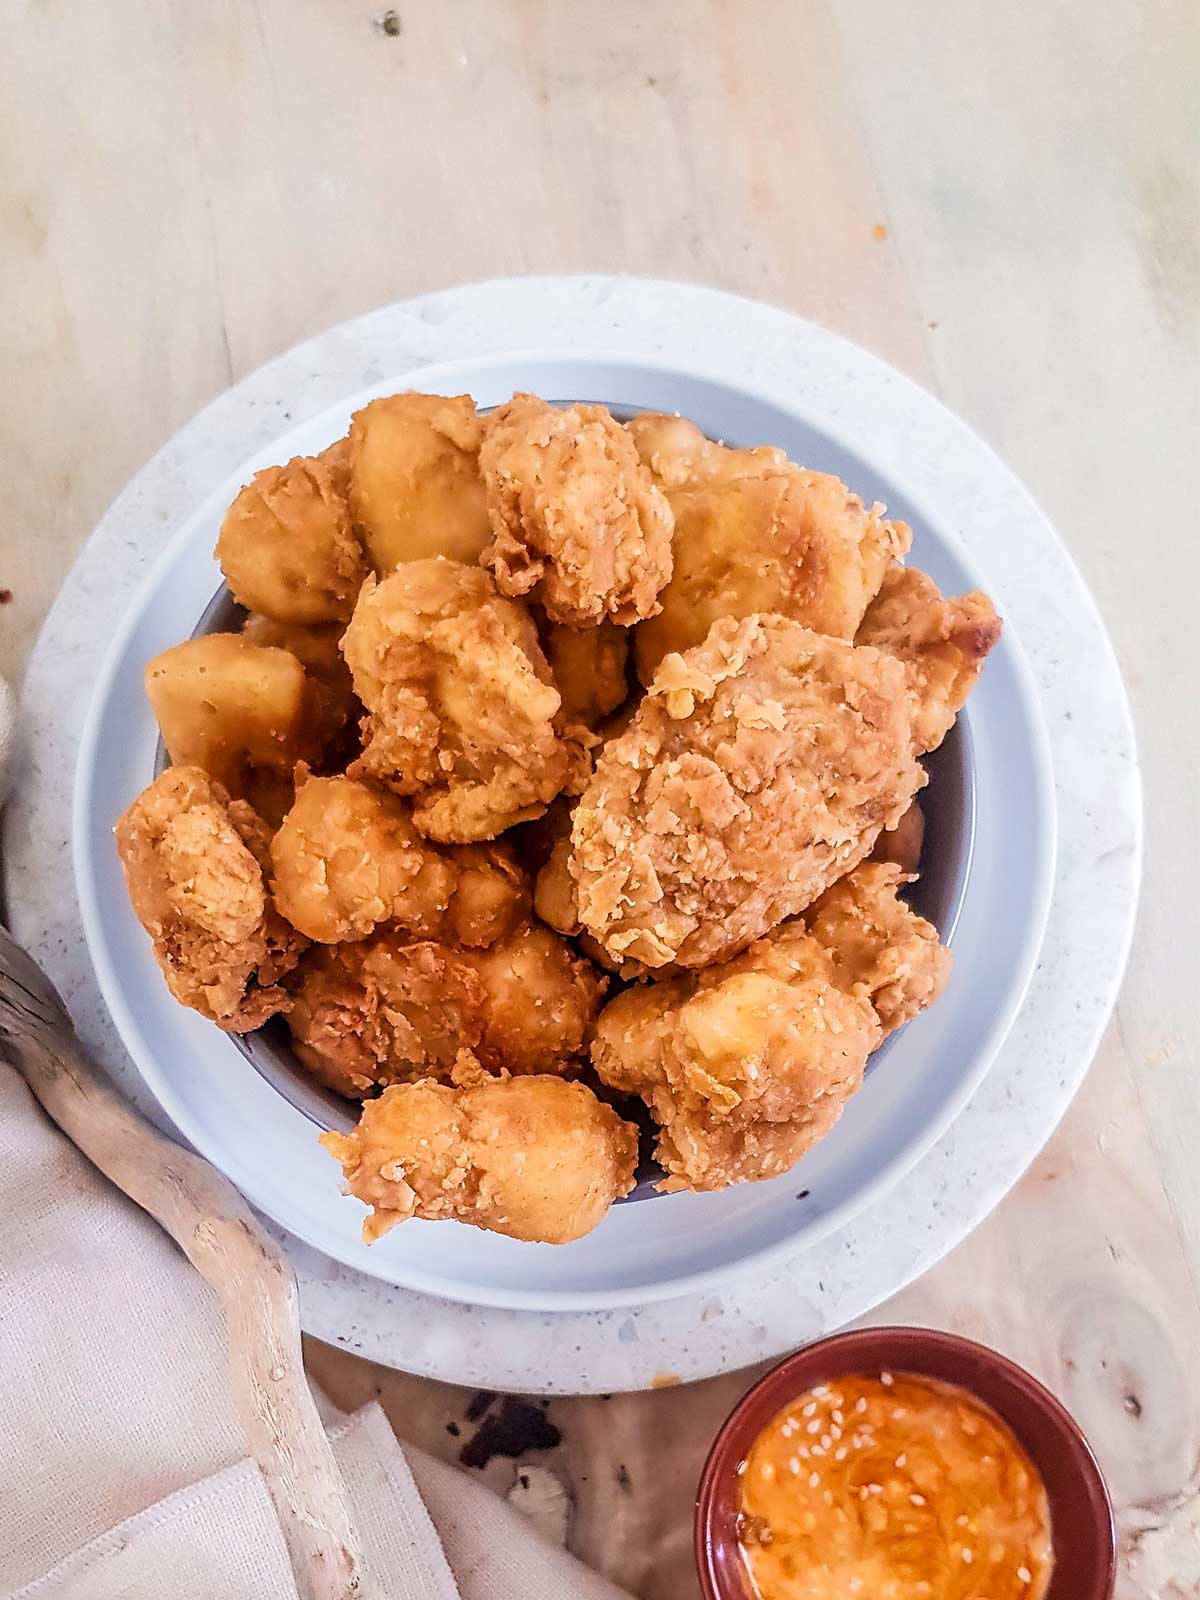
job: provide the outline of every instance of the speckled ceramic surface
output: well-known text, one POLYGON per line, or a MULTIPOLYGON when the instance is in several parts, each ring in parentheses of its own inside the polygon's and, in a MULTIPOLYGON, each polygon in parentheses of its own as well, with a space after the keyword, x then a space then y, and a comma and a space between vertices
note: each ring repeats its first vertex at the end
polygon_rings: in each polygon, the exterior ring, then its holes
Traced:
POLYGON ((542 1314, 456 1305, 374 1281, 290 1241, 302 1281, 305 1324, 319 1336, 394 1365, 462 1382, 547 1391, 602 1391, 643 1386, 662 1376, 697 1377, 770 1355, 858 1315, 944 1253, 996 1202, 1050 1132, 1086 1068, 1123 965, 1136 895, 1140 814, 1136 770, 1122 688, 1102 629, 1065 552, 1011 474, 938 403, 872 357, 783 312, 706 290, 634 280, 589 278, 488 283, 390 307, 324 335, 271 363, 210 406, 144 470, 108 513, 66 585, 31 664, 25 702, 41 731, 7 822, 6 855, 14 923, 66 993, 88 1042, 138 1092, 91 977, 67 880, 70 770, 85 702, 114 625, 168 535, 249 455, 364 386, 414 376, 422 366, 530 350, 682 368, 801 407, 937 523, 948 524, 1002 601, 1030 660, 1053 751, 1060 849, 1045 942, 1024 1006, 987 1077, 947 1133, 886 1197, 767 1277, 740 1278, 718 1291, 603 1312, 542 1314))

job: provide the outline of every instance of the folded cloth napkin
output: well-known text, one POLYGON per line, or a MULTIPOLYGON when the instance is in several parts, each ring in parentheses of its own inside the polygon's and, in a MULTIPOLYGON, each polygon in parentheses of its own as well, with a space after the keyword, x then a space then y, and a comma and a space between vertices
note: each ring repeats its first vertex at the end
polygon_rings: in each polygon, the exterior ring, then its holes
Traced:
MULTIPOLYGON (((156 1224, 97 1172, 45 1116, 16 1070, 0 1061, 0 1519, 0 1596, 67 1600, 297 1600, 284 1543, 263 1481, 246 1450, 229 1393, 223 1323, 214 1294, 156 1224)), ((460 1473, 396 1441, 383 1412, 375 1405, 335 1422, 330 1433, 363 1540, 365 1560, 378 1600, 629 1600, 628 1596, 540 1537, 518 1512, 460 1473)), ((8 700, 0 693, 0 751, 7 747, 8 700)))

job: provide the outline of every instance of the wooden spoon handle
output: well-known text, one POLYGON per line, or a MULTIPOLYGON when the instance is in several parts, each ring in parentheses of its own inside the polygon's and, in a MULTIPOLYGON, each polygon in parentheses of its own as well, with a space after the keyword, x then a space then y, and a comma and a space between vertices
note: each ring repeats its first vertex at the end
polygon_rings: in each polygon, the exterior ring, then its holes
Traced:
POLYGON ((13 1061, 50 1117, 107 1177, 161 1224, 217 1293, 225 1314, 234 1400, 252 1454, 272 1495, 301 1600, 366 1600, 361 1555, 343 1483, 304 1373, 295 1275, 284 1254, 260 1226, 236 1189, 204 1160, 169 1141, 137 1114, 86 1056, 59 996, 30 958, 0 926, 0 1051, 13 1061))

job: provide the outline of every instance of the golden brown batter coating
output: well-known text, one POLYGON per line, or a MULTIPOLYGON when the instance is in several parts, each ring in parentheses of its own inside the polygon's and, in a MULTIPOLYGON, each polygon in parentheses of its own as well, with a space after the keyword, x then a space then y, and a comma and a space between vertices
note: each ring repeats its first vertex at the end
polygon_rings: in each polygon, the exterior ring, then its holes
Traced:
POLYGON ((932 1004, 943 991, 950 977, 951 953, 940 943, 935 926, 914 913, 898 895, 898 890, 909 878, 892 863, 866 863, 838 881, 805 913, 804 922, 810 933, 828 951, 833 965, 833 978, 840 988, 867 999, 877 1014, 885 1037, 932 1004))
POLYGON ((886 521, 882 505, 867 506, 835 477, 796 466, 778 449, 734 450, 707 440, 693 425, 680 418, 648 414, 631 420, 627 427, 645 461, 665 487, 675 518, 673 577, 661 596, 662 612, 637 627, 634 648, 640 678, 648 684, 663 656, 701 643, 715 620, 771 613, 787 616, 820 633, 851 640, 889 565, 908 550, 912 534, 904 523, 886 521))
POLYGON ((603 1219, 614 1200, 633 1189, 637 1147, 636 1132, 582 1084, 553 1077, 532 1076, 453 1087, 429 1082, 389 1088, 364 1106, 361 1123, 351 1135, 324 1134, 321 1142, 341 1164, 351 1193, 374 1209, 362 1227, 365 1240, 372 1243, 397 1223, 414 1216, 434 1220, 452 1219, 520 1239, 562 1244, 585 1235, 603 1219))
POLYGON ((243 624, 241 636, 253 644, 287 650, 301 662, 306 676, 305 702, 303 718, 311 748, 322 758, 335 746, 340 750, 347 741, 349 726, 361 713, 362 709, 354 693, 350 671, 341 653, 340 642, 344 629, 341 623, 313 626, 286 623, 253 613, 243 624))
POLYGON ((881 829, 897 822, 926 776, 913 756, 909 698, 903 668, 893 657, 824 637, 778 616, 716 623, 703 646, 666 659, 626 732, 603 746, 591 783, 575 809, 570 868, 577 884, 579 920, 614 960, 637 959, 653 969, 675 962, 694 968, 722 959, 806 906, 869 853, 881 829))
POLYGON ((849 1096, 858 1089, 868 1056, 886 1035, 937 999, 949 975, 950 958, 933 928, 896 897, 903 875, 892 865, 867 865, 837 882, 805 917, 780 926, 731 962, 623 991, 601 1012, 592 1048, 593 1065, 608 1086, 644 1097, 661 1128, 657 1156, 669 1175, 664 1188, 714 1189, 775 1176, 787 1170, 834 1127, 849 1096))
POLYGON ((450 942, 484 946, 514 929, 529 906, 529 888, 510 848, 500 843, 438 849, 414 829, 409 802, 374 784, 345 777, 309 778, 301 782, 295 802, 272 841, 273 887, 280 913, 310 938, 328 943, 362 939, 378 925, 397 926, 417 937, 445 939, 450 942))
POLYGON ((894 827, 882 831, 868 860, 894 863, 906 874, 917 874, 924 842, 925 822, 923 807, 915 798, 894 827))
POLYGON ((576 627, 594 626, 607 619, 623 626, 656 613, 659 593, 670 577, 672 517, 669 503, 641 462, 629 436, 603 405, 553 407, 531 394, 519 394, 485 419, 481 461, 494 540, 483 556, 502 592, 514 596, 534 595, 552 621, 576 627))
POLYGON ((843 992, 833 981, 828 953, 796 922, 781 928, 725 965, 623 991, 601 1013, 592 1049, 593 1064, 602 1080, 615 1089, 643 1096, 661 1128, 657 1155, 668 1176, 662 1188, 708 1190, 769 1178, 786 1171, 834 1126, 848 1097, 858 1089, 867 1057, 882 1037, 878 1020, 867 999, 843 992))
POLYGON ((324 1085, 348 1097, 364 1097, 381 1085, 448 1076, 459 1050, 479 1040, 483 987, 461 951, 433 941, 413 941, 401 933, 380 933, 360 943, 312 947, 302 965, 287 1020, 297 1057, 324 1085))
POLYGON ((527 923, 487 948, 462 952, 483 985, 482 1032, 473 1046, 482 1063, 490 1068, 518 1073, 559 1071, 586 1052, 607 980, 553 931, 536 923, 527 923))
POLYGON ((237 634, 217 633, 185 641, 153 658, 144 669, 145 688, 173 764, 199 767, 237 794, 243 792, 248 768, 290 774, 296 762, 312 753, 306 674, 298 659, 287 650, 257 645, 237 634))
POLYGON ((230 1031, 247 1032, 289 1006, 288 997, 279 983, 296 965, 307 942, 275 912, 265 883, 270 830, 244 801, 231 800, 225 788, 197 767, 174 767, 167 770, 135 800, 116 824, 116 842, 135 914, 154 942, 155 953, 174 998, 230 1031))
POLYGON ((438 556, 474 565, 491 536, 483 484, 477 468, 481 428, 471 396, 446 397, 408 392, 373 401, 354 415, 349 436, 350 510, 353 522, 378 573, 386 574, 405 562, 438 556))
POLYGON ((412 799, 418 830, 439 841, 464 842, 492 838, 514 823, 539 815, 569 780, 578 751, 555 731, 560 702, 529 615, 519 605, 500 596, 486 572, 446 560, 411 561, 380 582, 367 581, 342 644, 358 694, 370 713, 364 722, 364 752, 351 774, 377 778, 412 799))
POLYGON ((587 1049, 605 981, 550 930, 526 923, 487 949, 458 947, 397 932, 378 932, 362 942, 312 948, 303 966, 289 1021, 301 1060, 329 1086, 345 1094, 362 1096, 377 1085, 447 1075, 459 1049, 470 1049, 489 1070, 520 1074, 567 1070, 587 1049))
POLYGON ((894 654, 904 662, 914 703, 913 726, 918 753, 928 752, 940 745, 978 679, 987 655, 1001 637, 1002 624, 989 597, 979 590, 950 600, 943 597, 932 579, 918 569, 896 565, 890 569, 862 621, 855 640, 894 654))
POLYGON ((629 634, 626 630, 609 623, 581 630, 549 622, 542 631, 542 645, 562 701, 560 716, 564 725, 579 724, 594 731, 626 701, 629 691, 626 673, 629 634))
POLYGON ((234 597, 249 609, 283 621, 309 625, 348 619, 367 570, 361 545, 351 529, 346 503, 327 464, 319 458, 295 458, 285 465, 258 472, 233 502, 222 524, 215 553, 234 597))

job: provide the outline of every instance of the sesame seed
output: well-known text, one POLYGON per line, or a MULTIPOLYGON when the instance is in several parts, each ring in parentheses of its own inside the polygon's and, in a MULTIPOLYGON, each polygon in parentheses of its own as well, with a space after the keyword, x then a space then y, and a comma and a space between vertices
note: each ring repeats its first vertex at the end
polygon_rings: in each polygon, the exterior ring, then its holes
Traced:
POLYGON ((806 1429, 807 1433, 811 1435, 818 1433, 820 1428, 820 1423, 819 1419, 814 1419, 807 1424, 806 1429))
POLYGON ((820 1442, 823 1449, 827 1450, 832 1442, 830 1434, 826 1433, 821 1436, 820 1442))
POLYGON ((812 1472, 809 1476, 808 1483, 811 1488, 816 1488, 819 1484, 820 1480, 818 1472, 812 1472))
POLYGON ((956 1526, 967 1526, 969 1521, 968 1517, 965 1513, 959 1515, 956 1519, 956 1526))
POLYGON ((819 1445, 813 1445, 811 1452, 812 1457, 824 1457, 826 1453, 825 1449, 819 1445))
POLYGON ((845 1459, 848 1452, 846 1446, 840 1446, 835 1452, 834 1457, 835 1461, 840 1461, 845 1459))
POLYGON ((882 1371, 880 1377, 881 1384, 886 1387, 891 1387, 894 1382, 894 1377, 890 1372, 882 1371))
POLYGON ((860 1500, 866 1500, 868 1496, 868 1489, 866 1485, 859 1488, 858 1492, 860 1500))
POLYGON ((839 1408, 835 1408, 832 1412, 832 1422, 839 1427, 844 1423, 844 1416, 842 1412, 839 1408))
POLYGON ((882 1494, 883 1490, 882 1485, 875 1483, 868 1484, 868 1490, 870 1494, 876 1496, 882 1494))
POLYGON ((925 1505, 926 1501, 924 1496, 918 1493, 912 1493, 909 1497, 910 1503, 915 1506, 921 1506, 925 1505))
POLYGON ((865 1397, 860 1397, 856 1402, 855 1410, 859 1414, 865 1413, 868 1407, 865 1397))
POLYGON ((852 1576, 849 1581, 848 1587, 851 1592, 857 1592, 861 1590, 863 1582, 862 1578, 858 1576, 852 1576))
POLYGON ((899 1469, 903 1468, 906 1464, 907 1458, 906 1453, 902 1452, 895 1460, 895 1466, 899 1469))
POLYGON ((801 1469, 799 1458, 793 1457, 789 1459, 788 1465, 790 1472, 794 1475, 798 1475, 801 1469))
POLYGON ((815 1414, 817 1407, 815 1401, 808 1401, 801 1409, 801 1416, 808 1418, 815 1414))
POLYGON ((832 1506, 833 1502, 833 1495, 831 1491, 827 1489, 823 1493, 823 1502, 828 1506, 832 1506))
POLYGON ((1017 1568, 1017 1576, 1020 1582, 1024 1584, 1029 1584, 1032 1580, 1032 1575, 1029 1569, 1022 1565, 1017 1568))
POLYGON ((892 1415, 894 1419, 902 1419, 907 1416, 907 1409, 903 1407, 895 1407, 893 1410, 892 1415))
POLYGON ((843 1431, 841 1427, 835 1424, 831 1429, 831 1434, 834 1440, 841 1439, 843 1431))
POLYGON ((974 1559, 972 1550, 964 1546, 961 1551, 961 1555, 962 1561, 966 1564, 970 1564, 974 1559))

